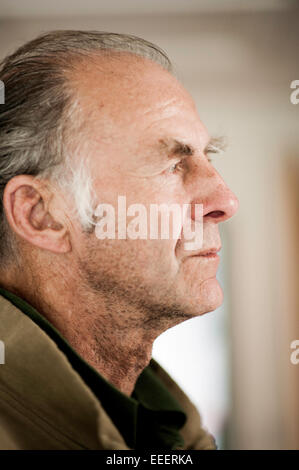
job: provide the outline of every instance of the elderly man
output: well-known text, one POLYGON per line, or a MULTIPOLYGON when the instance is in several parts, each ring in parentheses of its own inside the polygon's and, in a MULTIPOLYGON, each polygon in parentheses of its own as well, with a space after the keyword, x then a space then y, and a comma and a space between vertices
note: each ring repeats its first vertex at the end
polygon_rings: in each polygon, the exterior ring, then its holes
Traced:
POLYGON ((170 60, 158 47, 142 39, 126 35, 88 31, 55 31, 43 35, 23 46, 2 62, 0 77, 5 86, 5 104, 0 106, 0 257, 0 338, 5 348, 5 363, 0 366, 0 449, 214 449, 214 438, 203 429, 196 409, 176 384, 151 357, 153 340, 165 330, 183 321, 216 309, 222 303, 222 292, 216 278, 221 242, 217 224, 232 216, 237 209, 238 201, 211 164, 209 153, 215 150, 215 143, 200 120, 192 99, 171 72, 170 60), (127 205, 140 204, 148 211, 152 203, 191 207, 188 217, 194 228, 202 223, 203 241, 200 247, 187 250, 182 229, 176 237, 129 237, 118 224, 115 237, 98 236, 97 229, 101 218, 96 210, 99 204, 110 205, 120 212, 117 202, 119 196, 125 197, 127 205), (202 204, 201 214, 193 209, 202 204))

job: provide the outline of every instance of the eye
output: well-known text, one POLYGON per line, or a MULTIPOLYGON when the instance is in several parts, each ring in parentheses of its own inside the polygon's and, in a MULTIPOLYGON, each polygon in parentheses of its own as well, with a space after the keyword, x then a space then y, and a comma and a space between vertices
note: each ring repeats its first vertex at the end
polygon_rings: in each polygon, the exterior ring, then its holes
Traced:
POLYGON ((177 162, 172 165, 168 168, 168 172, 173 173, 177 173, 179 171, 183 170, 184 168, 183 160, 181 160, 177 162))

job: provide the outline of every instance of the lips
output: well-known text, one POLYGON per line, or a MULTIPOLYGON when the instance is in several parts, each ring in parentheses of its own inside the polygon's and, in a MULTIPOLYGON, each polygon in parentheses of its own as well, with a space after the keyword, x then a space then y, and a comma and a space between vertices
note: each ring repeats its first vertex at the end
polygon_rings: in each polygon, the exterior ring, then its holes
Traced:
POLYGON ((197 255, 197 256, 209 258, 216 258, 218 257, 217 253, 210 252, 210 253, 203 254, 201 255, 197 255))
POLYGON ((218 258, 218 254, 216 254, 220 251, 221 247, 217 248, 215 248, 213 247, 197 253, 191 256, 196 256, 208 258, 218 258))
POLYGON ((182 260, 186 260, 191 259, 195 257, 205 259, 211 259, 219 260, 220 256, 219 258, 218 252, 221 250, 222 246, 221 245, 211 246, 210 247, 206 246, 202 249, 197 251, 189 251, 189 252, 184 250, 183 253, 182 260))
POLYGON ((221 250, 221 247, 215 248, 217 247, 211 247, 213 248, 209 248, 203 251, 201 251, 195 254, 195 256, 204 256, 208 255, 217 254, 217 252, 221 250))

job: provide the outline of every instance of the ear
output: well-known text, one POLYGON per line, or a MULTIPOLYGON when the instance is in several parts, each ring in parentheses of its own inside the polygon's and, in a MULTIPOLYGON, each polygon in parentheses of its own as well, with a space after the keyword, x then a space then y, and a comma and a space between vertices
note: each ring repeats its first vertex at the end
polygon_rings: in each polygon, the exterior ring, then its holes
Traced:
POLYGON ((68 230, 62 220, 66 220, 63 216, 63 212, 56 202, 54 196, 42 182, 29 175, 18 175, 11 179, 7 184, 4 191, 3 202, 5 213, 10 226, 16 234, 28 242, 37 247, 57 253, 66 253, 71 251, 71 244, 68 230), (51 202, 52 212, 48 209, 51 202))

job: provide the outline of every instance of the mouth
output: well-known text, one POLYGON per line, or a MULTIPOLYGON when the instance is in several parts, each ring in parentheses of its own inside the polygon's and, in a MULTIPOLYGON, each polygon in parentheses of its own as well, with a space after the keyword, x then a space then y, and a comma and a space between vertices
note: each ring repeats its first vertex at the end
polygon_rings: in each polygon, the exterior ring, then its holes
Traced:
POLYGON ((192 256, 199 257, 211 259, 218 259, 219 257, 218 253, 221 249, 221 247, 217 248, 211 248, 201 252, 195 254, 190 256, 192 256))
POLYGON ((197 256, 207 258, 219 258, 218 254, 213 252, 209 252, 209 253, 198 255, 194 255, 197 256))

